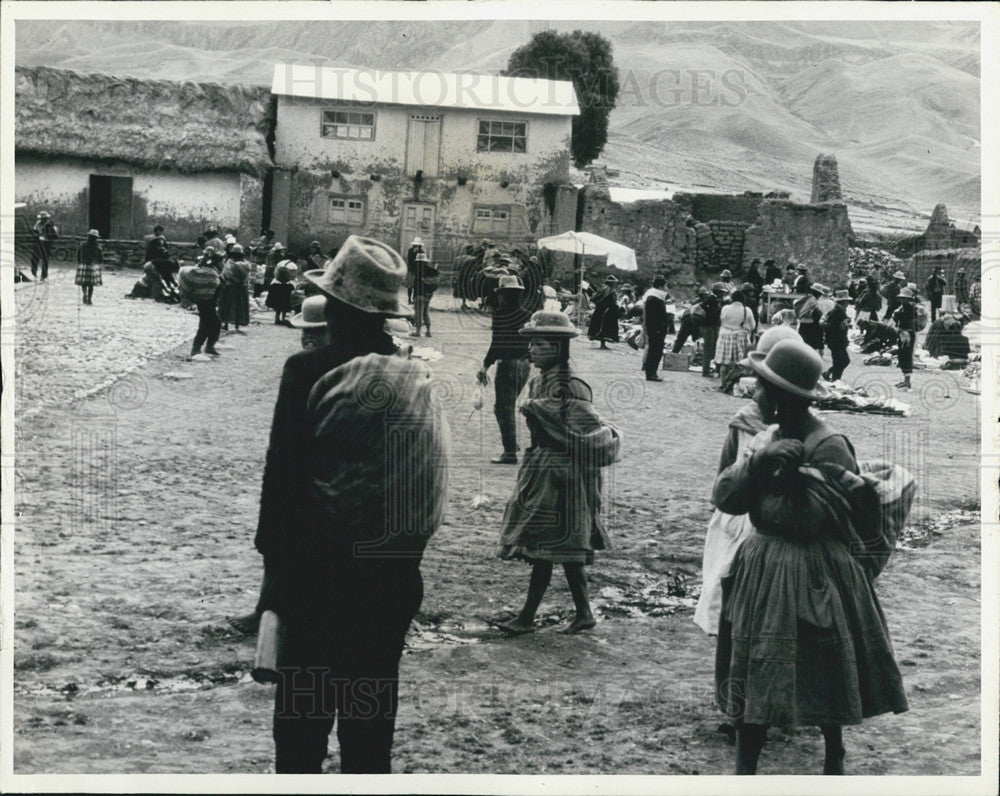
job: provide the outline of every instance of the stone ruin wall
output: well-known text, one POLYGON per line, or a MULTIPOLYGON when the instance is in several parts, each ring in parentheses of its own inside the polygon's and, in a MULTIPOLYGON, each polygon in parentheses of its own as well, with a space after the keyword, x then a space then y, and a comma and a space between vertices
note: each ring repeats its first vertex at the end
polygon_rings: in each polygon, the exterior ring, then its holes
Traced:
POLYGON ((657 271, 665 273, 670 287, 693 292, 698 285, 714 282, 721 271, 729 268, 738 279, 754 258, 773 259, 782 267, 790 260, 807 265, 813 278, 836 287, 844 282, 849 264, 849 247, 853 234, 846 205, 840 199, 836 160, 831 156, 819 156, 814 169, 813 196, 824 197, 819 203, 792 203, 787 192, 733 194, 676 194, 673 199, 645 200, 621 205, 612 201, 603 183, 585 185, 581 229, 627 245, 636 250, 639 281, 648 282, 657 271))

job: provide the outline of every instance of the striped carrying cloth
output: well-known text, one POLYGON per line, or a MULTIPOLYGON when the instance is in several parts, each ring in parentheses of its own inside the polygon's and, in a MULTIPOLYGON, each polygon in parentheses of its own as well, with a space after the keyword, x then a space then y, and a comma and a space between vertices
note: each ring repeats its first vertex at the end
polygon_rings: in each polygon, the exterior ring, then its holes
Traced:
POLYGON ((192 301, 202 301, 214 298, 221 282, 220 274, 213 268, 209 266, 186 266, 181 268, 178 274, 178 283, 179 291, 187 298, 192 301))

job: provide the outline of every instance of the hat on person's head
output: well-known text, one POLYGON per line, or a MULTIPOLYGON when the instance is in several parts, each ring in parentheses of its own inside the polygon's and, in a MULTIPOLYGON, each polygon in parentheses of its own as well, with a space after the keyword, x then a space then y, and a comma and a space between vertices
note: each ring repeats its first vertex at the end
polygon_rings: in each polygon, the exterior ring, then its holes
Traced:
MULTIPOLYGON (((786 325, 778 325, 771 328, 764 332, 758 340, 754 350, 765 355, 779 342, 783 340, 802 340, 797 331, 790 326, 786 325)), ((748 368, 752 367, 750 358, 748 357, 740 361, 739 364, 748 368)))
POLYGON ((559 311, 545 310, 539 310, 533 314, 528 322, 519 330, 519 334, 526 336, 548 336, 570 338, 578 336, 579 332, 565 313, 559 311))
POLYGON ((720 295, 724 295, 728 293, 728 288, 722 282, 716 282, 711 285, 711 292, 720 295))
POLYGON ((892 275, 894 279, 896 279, 905 280, 906 278, 905 274, 900 270, 898 270, 892 275))
POLYGON ((319 241, 315 240, 314 240, 309 243, 309 248, 313 248, 314 247, 320 249, 321 249, 321 245, 319 241))
POLYGON ((50 218, 51 214, 47 211, 42 210, 38 214, 38 218, 50 218))
POLYGON ((413 313, 400 306, 398 295, 407 275, 406 264, 398 253, 388 246, 374 239, 351 235, 345 241, 334 258, 328 261, 321 277, 316 278, 306 277, 324 293, 363 312, 394 317, 404 317, 413 313))
POLYGON ((95 237, 99 238, 100 234, 99 230, 95 229, 90 229, 87 235, 91 237, 95 237))
POLYGON ((711 295, 711 291, 706 287, 702 285, 698 287, 697 292, 697 296, 707 296, 711 295))
POLYGON ((912 300, 916 298, 916 294, 910 287, 905 287, 900 290, 899 295, 899 299, 905 299, 912 300))
POLYGON ((779 289, 783 288, 784 284, 783 280, 779 278, 772 281, 771 287, 775 289, 779 289))
POLYGON ((417 236, 415 236, 411 242, 411 246, 415 245, 422 246, 423 244, 421 237, 417 236))
POLYGON ((796 264, 795 269, 799 271, 806 272, 807 272, 807 267, 803 264, 796 264))
POLYGON ((817 352, 800 339, 786 339, 776 342, 768 352, 753 351, 749 354, 750 366, 760 378, 792 395, 808 399, 820 398, 827 393, 818 383, 823 369, 823 361, 817 352))
POLYGON ((325 295, 315 295, 304 298, 300 313, 293 316, 289 321, 292 326, 298 328, 319 328, 327 325, 325 314, 327 299, 325 295))
POLYGON ((429 260, 427 254, 423 252, 418 252, 415 257, 415 261, 420 262, 428 262, 429 260))
POLYGON ((830 290, 823 284, 815 282, 810 285, 809 290, 813 293, 818 296, 830 296, 830 290))
POLYGON ((524 290, 517 276, 513 275, 501 275, 499 279, 498 287, 495 289, 498 291, 506 289, 520 290, 524 290))
POLYGON ((786 271, 791 271, 796 269, 796 264, 792 262, 789 262, 786 267, 786 271))
POLYGON ((604 281, 605 284, 616 284, 620 281, 612 274, 607 276, 604 281))
POLYGON ((283 244, 279 242, 275 242, 272 246, 272 250, 284 250, 284 247, 285 248, 283 244))
POLYGON ((960 326, 960 321, 954 315, 946 314, 941 317, 942 326, 947 329, 952 329, 960 326))
POLYGON ((731 278, 732 274, 730 270, 729 269, 725 269, 720 273, 720 278, 725 279, 731 278))
POLYGON ((154 233, 164 231, 165 228, 161 225, 157 225, 153 228, 154 233))
POLYGON ((834 301, 838 302, 845 301, 853 301, 847 289, 840 289, 842 290, 837 290, 833 297, 834 301))
POLYGON ((236 244, 237 240, 234 235, 228 233, 223 241, 227 244, 236 244))
POLYGON ((230 252, 232 254, 244 254, 244 249, 242 245, 237 243, 232 246, 230 252))
POLYGON ((745 282, 741 285, 740 290, 743 292, 755 292, 756 290, 755 286, 751 283, 745 282))

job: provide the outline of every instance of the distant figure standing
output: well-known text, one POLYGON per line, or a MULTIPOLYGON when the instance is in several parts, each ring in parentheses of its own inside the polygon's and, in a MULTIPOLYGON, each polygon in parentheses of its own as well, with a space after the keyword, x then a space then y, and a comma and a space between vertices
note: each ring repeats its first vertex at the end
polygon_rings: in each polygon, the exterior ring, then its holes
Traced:
POLYGON ((90 229, 87 240, 80 244, 76 253, 78 264, 74 283, 82 288, 82 302, 91 306, 94 286, 102 285, 102 270, 103 254, 98 242, 100 237, 98 229, 90 229))
POLYGON ((46 211, 41 211, 38 215, 36 222, 32 228, 32 233, 35 243, 31 258, 31 271, 33 276, 38 276, 38 267, 41 266, 40 280, 46 280, 48 275, 48 269, 52 248, 52 241, 58 238, 58 230, 51 218, 51 214, 46 211))
POLYGON ((422 240, 419 236, 414 237, 406 254, 407 274, 406 280, 407 294, 407 302, 412 305, 413 299, 413 286, 416 269, 416 260, 417 254, 425 251, 422 240))
POLYGON ((236 332, 241 333, 240 326, 249 326, 249 292, 248 281, 252 266, 244 257, 244 248, 239 244, 235 244, 230 251, 230 256, 223 268, 222 275, 222 284, 218 304, 222 330, 228 330, 228 325, 232 323, 236 332))
POLYGON ((954 282, 954 292, 958 306, 969 303, 969 286, 966 271, 964 267, 959 267, 955 275, 954 282))
POLYGON ((906 279, 905 275, 901 270, 897 270, 892 277, 882 288, 882 295, 885 299, 885 318, 891 319, 900 304, 899 297, 901 289, 906 285, 906 279))
POLYGON ((619 342, 619 327, 618 323, 620 311, 617 298, 617 290, 618 279, 610 274, 605 280, 604 286, 592 297, 593 311, 588 331, 588 337, 592 340, 599 340, 601 349, 607 349, 606 342, 619 342))
POLYGON ((666 278, 661 275, 656 275, 653 280, 652 286, 643 297, 643 326, 645 330, 647 342, 643 362, 646 381, 663 381, 658 375, 659 367, 662 359, 665 337, 668 330, 668 318, 666 306, 666 278))
POLYGON ((704 313, 701 317, 701 332, 703 343, 702 377, 712 377, 712 364, 715 357, 721 322, 721 306, 722 299, 725 294, 725 287, 720 281, 712 284, 710 294, 703 297, 701 303, 704 313))
POLYGON ((935 267, 925 286, 926 293, 930 302, 931 310, 930 317, 932 323, 937 319, 937 312, 941 309, 943 295, 947 285, 947 283, 943 276, 943 269, 940 267, 935 267))
POLYGON ((807 269, 804 265, 800 264, 796 266, 797 275, 793 287, 793 292, 803 294, 808 293, 813 281, 809 278, 807 269))
POLYGON ((782 278, 781 269, 778 267, 773 259, 767 259, 764 264, 765 269, 764 278, 764 284, 770 285, 782 278))
POLYGON ((426 328, 426 337, 431 337, 429 306, 432 296, 439 284, 440 275, 438 269, 430 263, 427 254, 422 251, 416 254, 413 272, 412 291, 412 300, 414 311, 415 336, 419 337, 421 325, 426 328))
POLYGON ((910 379, 913 368, 913 358, 916 340, 917 326, 918 321, 915 304, 916 295, 909 287, 905 287, 900 290, 898 298, 900 305, 893 314, 892 318, 899 333, 898 362, 904 380, 895 386, 901 389, 911 389, 910 379))

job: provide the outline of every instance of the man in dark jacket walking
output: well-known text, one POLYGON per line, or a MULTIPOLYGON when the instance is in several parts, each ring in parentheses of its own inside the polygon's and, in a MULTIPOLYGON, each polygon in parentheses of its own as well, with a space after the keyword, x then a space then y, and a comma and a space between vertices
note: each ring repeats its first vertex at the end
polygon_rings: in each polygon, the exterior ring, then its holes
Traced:
MULTIPOLYGON (((389 773, 398 691, 398 666, 407 630, 423 599, 419 557, 438 520, 393 532, 389 525, 394 489, 423 501, 428 488, 406 479, 439 478, 442 462, 397 473, 412 454, 405 442, 421 429, 411 422, 395 441, 394 458, 385 460, 384 482, 363 468, 372 456, 384 455, 389 436, 330 449, 321 440, 322 411, 333 412, 338 404, 325 405, 322 394, 309 396, 322 378, 325 385, 356 363, 390 363, 392 373, 408 366, 383 328, 385 318, 409 315, 397 302, 407 272, 401 255, 377 241, 351 235, 320 276, 306 275, 327 298, 328 346, 295 353, 284 363, 267 453, 255 546, 264 558, 265 576, 257 611, 274 610, 285 628, 273 722, 277 773, 319 773, 327 752, 327 739, 336 718, 342 773, 389 773), (324 491, 324 476, 334 470, 349 489, 324 491), (343 493, 367 489, 372 497, 347 506, 343 493), (385 518, 386 528, 363 528, 356 518, 385 518), (361 538, 366 531, 375 532, 375 546, 361 538)), ((351 435, 353 426, 366 424, 388 436, 392 408, 378 399, 386 389, 409 422, 408 386, 385 379, 373 369, 367 388, 364 377, 341 395, 342 403, 360 402, 357 420, 330 424, 334 433, 351 435)), ((415 523, 423 508, 410 501, 395 519, 415 523)), ((428 486, 440 498, 440 480, 428 486)))
POLYGON ((660 274, 653 278, 652 286, 644 296, 643 305, 643 322, 646 333, 647 343, 643 363, 646 381, 663 381, 658 375, 658 371, 663 354, 665 337, 667 333, 668 323, 666 308, 665 277, 660 274))
POLYGON ((58 238, 58 229, 52 221, 50 213, 46 211, 40 211, 37 220, 32 229, 32 234, 34 241, 31 257, 31 268, 32 276, 38 276, 39 264, 41 269, 40 280, 45 281, 48 275, 48 268, 51 257, 52 247, 52 242, 58 238))
POLYGON ((515 404, 530 374, 529 339, 518 333, 531 317, 531 312, 522 305, 525 292, 516 275, 500 276, 497 290, 500 295, 497 307, 493 312, 491 345, 484 358, 482 367, 477 374, 477 380, 484 385, 488 384, 487 370, 496 361, 497 367, 494 379, 495 389, 494 413, 499 427, 503 446, 503 453, 490 461, 496 464, 518 464, 515 404))
POLYGON ((835 305, 826 315, 823 322, 826 342, 831 351, 832 365, 823 375, 827 381, 838 381, 850 362, 848 351, 848 336, 847 331, 850 323, 846 313, 846 306, 852 300, 847 290, 838 290, 834 297, 835 305))

